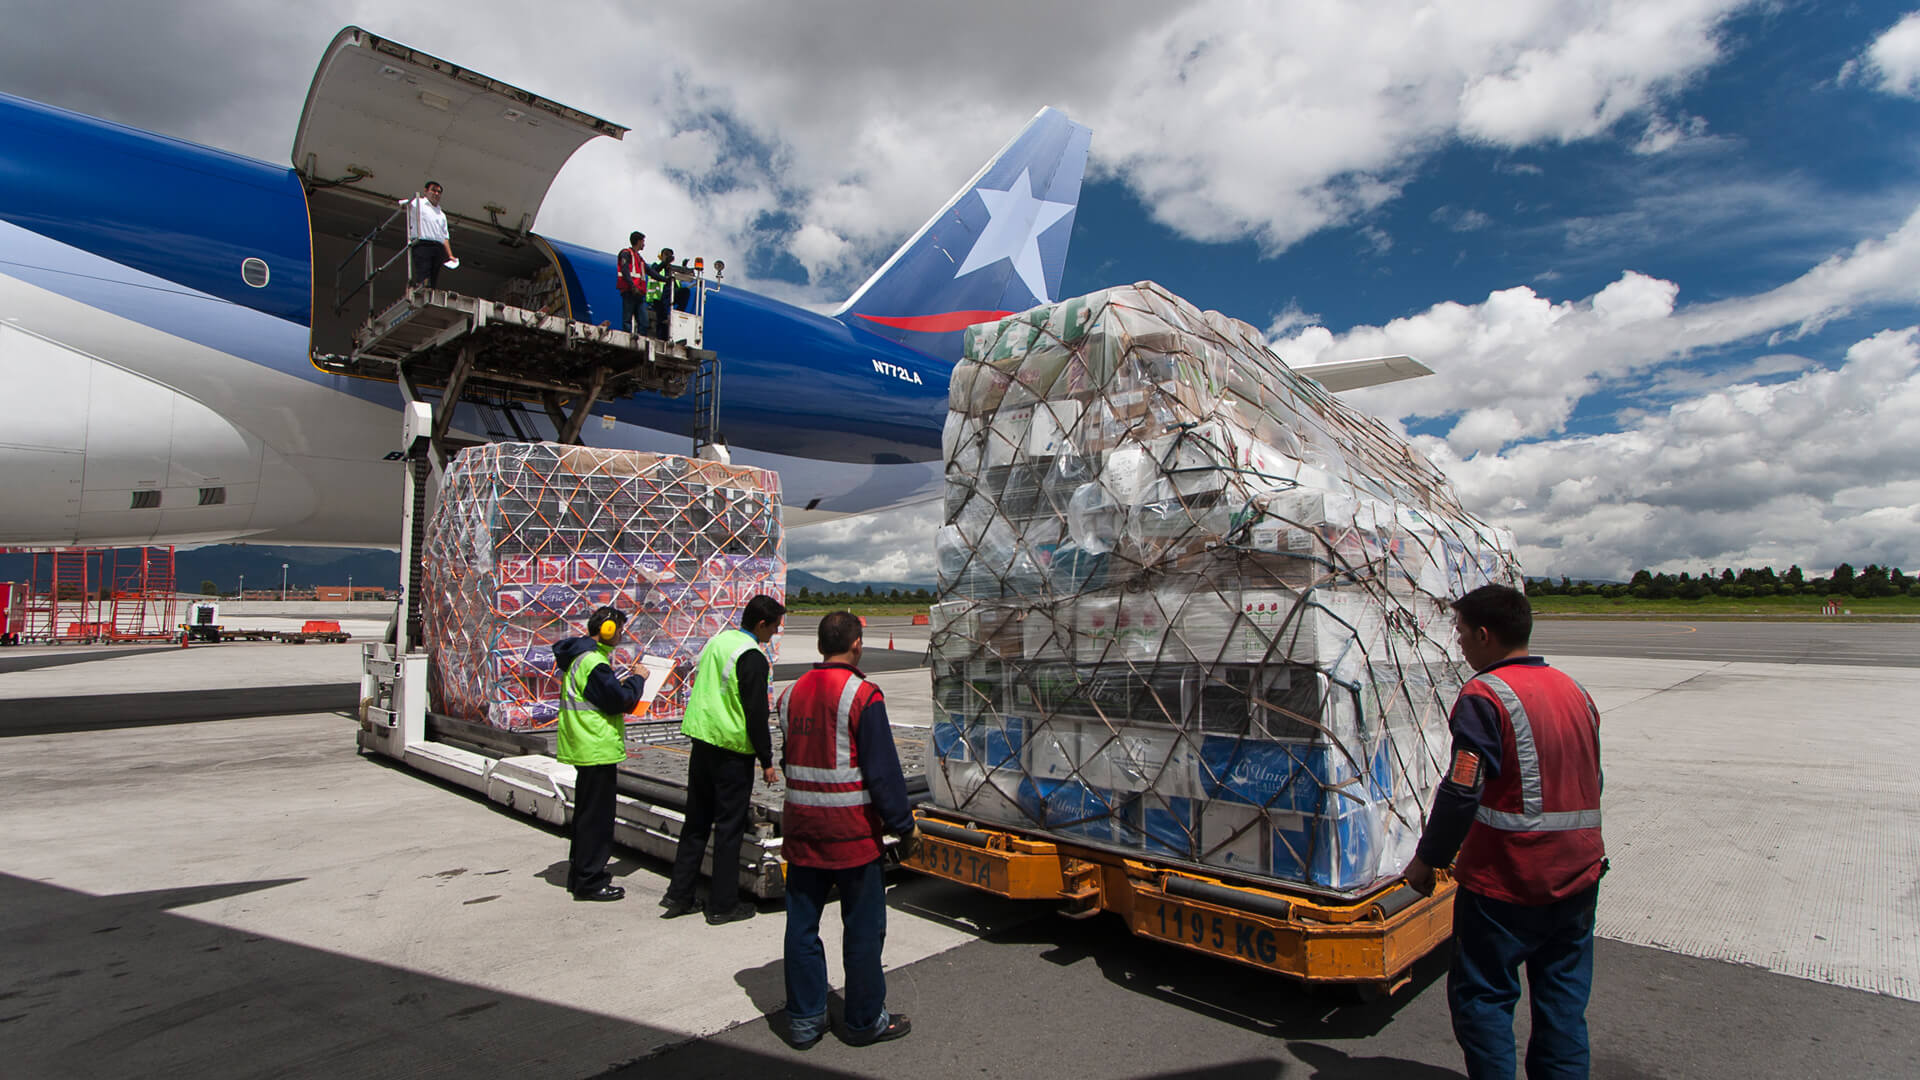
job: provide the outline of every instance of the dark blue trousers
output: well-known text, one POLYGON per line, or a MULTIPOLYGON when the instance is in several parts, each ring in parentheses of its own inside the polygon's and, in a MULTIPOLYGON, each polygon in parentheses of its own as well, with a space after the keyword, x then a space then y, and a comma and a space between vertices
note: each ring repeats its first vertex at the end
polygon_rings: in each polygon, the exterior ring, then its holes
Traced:
POLYGON ((646 336, 650 330, 644 292, 634 290, 621 293, 622 309, 620 329, 638 335, 646 336))
POLYGON ((846 1031, 855 1037, 871 1035, 886 1027, 890 1018, 884 1006, 886 990, 881 958, 886 929, 886 908, 883 863, 878 860, 857 868, 831 870, 789 864, 786 879, 786 925, 784 963, 791 1037, 796 1042, 806 1042, 826 1027, 829 984, 823 944, 817 932, 830 887, 839 885, 843 936, 843 964, 846 980, 844 1022, 846 1031))
POLYGON ((1513 1017, 1520 991, 1519 970, 1524 964, 1531 1007, 1532 1032, 1524 1062, 1529 1080, 1584 1080, 1589 1074, 1590 1057, 1585 1012, 1591 990, 1596 887, 1548 905, 1528 906, 1505 903, 1459 889, 1454 902, 1454 959, 1447 983, 1454 1030, 1471 1080, 1509 1080, 1515 1076, 1513 1017))

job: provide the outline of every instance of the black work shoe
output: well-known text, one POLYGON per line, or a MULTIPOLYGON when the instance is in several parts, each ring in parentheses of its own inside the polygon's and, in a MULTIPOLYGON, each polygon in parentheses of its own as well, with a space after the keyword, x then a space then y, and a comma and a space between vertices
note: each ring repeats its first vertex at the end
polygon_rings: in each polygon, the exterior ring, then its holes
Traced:
POLYGON ((577 901, 593 901, 597 902, 616 901, 623 899, 625 895, 624 887, 609 884, 594 890, 573 893, 573 898, 577 901))
POLYGON ((665 919, 674 919, 690 914, 696 910, 697 905, 692 901, 677 901, 663 898, 658 905, 663 909, 660 918, 665 919))
POLYGON ((750 903, 744 901, 737 904, 731 910, 717 913, 709 911, 705 917, 708 925, 719 925, 752 919, 757 913, 755 907, 750 903))
POLYGON ((861 1047, 905 1037, 911 1030, 911 1022, 905 1014, 892 1014, 887 1025, 877 1033, 866 1037, 848 1037, 844 1040, 849 1046, 861 1047))
POLYGON ((827 1029, 824 1025, 820 1030, 816 1031, 814 1035, 804 1041, 794 1040, 789 1031, 788 1044, 794 1049, 803 1051, 809 1050, 821 1042, 827 1029))

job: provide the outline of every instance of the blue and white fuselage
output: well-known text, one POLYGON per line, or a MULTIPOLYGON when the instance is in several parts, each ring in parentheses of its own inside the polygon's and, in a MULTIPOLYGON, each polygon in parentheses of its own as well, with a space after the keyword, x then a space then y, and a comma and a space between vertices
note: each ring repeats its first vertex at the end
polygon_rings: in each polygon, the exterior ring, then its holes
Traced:
MULTIPOLYGON (((311 362, 349 327, 333 309, 335 267, 352 240, 427 177, 376 168, 385 196, 343 195, 346 184, 317 182, 315 166, 350 125, 329 114, 328 63, 377 39, 352 30, 337 38, 310 97, 290 169, 0 94, 0 375, 8 419, 0 432, 0 544, 97 545, 242 539, 281 544, 395 545, 399 535, 398 390, 390 384, 327 373, 311 362)), ((937 495, 947 386, 963 325, 1051 300, 1057 292, 1089 135, 1055 110, 1044 110, 832 317, 721 283, 707 285, 704 345, 718 355, 723 374, 719 425, 737 462, 779 471, 790 524, 901 505, 937 495)), ((441 287, 481 295, 509 275, 548 266, 564 285, 570 317, 590 324, 620 319, 613 255, 523 232, 510 251, 482 205, 498 198, 530 220, 552 175, 532 177, 517 208, 508 196, 475 190, 486 169, 443 176, 463 269, 443 272, 441 287)), ((674 452, 690 449, 692 400, 649 395, 599 403, 581 438, 592 445, 674 452)), ((462 106, 387 53, 373 60, 407 105, 457 114, 462 106)), ((465 405, 454 426, 474 436, 497 433, 498 418, 465 405)), ((497 103, 479 100, 471 115, 499 126, 497 103)), ((537 435, 552 437, 544 418, 527 412, 537 435)), ((379 157, 377 146, 340 152, 379 157)))

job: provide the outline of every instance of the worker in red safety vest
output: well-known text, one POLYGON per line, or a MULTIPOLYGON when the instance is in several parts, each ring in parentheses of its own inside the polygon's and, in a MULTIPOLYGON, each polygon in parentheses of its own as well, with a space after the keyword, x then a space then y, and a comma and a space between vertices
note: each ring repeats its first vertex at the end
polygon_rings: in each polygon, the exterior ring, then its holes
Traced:
POLYGON ((1520 990, 1518 969, 1526 965, 1533 1022, 1525 1069, 1531 1079, 1587 1077, 1590 1058, 1585 1012, 1591 987, 1597 885, 1607 866, 1601 833, 1599 713, 1590 695, 1575 680, 1528 653, 1533 616, 1525 594, 1504 585, 1486 585, 1452 602, 1456 632, 1464 657, 1477 673, 1461 690, 1450 717, 1452 755, 1417 852, 1404 873, 1409 886, 1428 896, 1435 890, 1435 868, 1454 864, 1454 957, 1447 988, 1453 1026, 1473 1080, 1515 1076, 1513 1014, 1520 990))
POLYGON ((781 695, 777 711, 784 734, 783 765, 786 788, 782 817, 782 849, 787 864, 785 962, 790 1042, 802 1050, 817 1043, 827 1030, 828 981, 818 923, 830 888, 838 885, 843 929, 843 963, 846 979, 843 1040, 856 1047, 899 1038, 912 1030, 907 1016, 887 1012, 881 955, 887 921, 883 873, 884 835, 898 836, 900 857, 910 856, 919 842, 881 691, 858 670, 863 648, 861 621, 848 612, 833 612, 821 619, 817 647, 823 659, 781 695))
POLYGON ((630 233, 628 246, 616 255, 616 286, 622 300, 621 330, 638 335, 646 335, 646 307, 648 294, 649 268, 643 252, 645 237, 643 233, 636 231, 630 233))

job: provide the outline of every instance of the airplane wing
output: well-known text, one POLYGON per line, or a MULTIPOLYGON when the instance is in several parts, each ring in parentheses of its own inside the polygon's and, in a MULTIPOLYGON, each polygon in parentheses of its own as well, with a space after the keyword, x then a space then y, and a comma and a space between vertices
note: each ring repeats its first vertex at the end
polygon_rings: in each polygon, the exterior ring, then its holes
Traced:
POLYGON ((1295 373, 1314 379, 1330 392, 1338 392, 1405 380, 1433 374, 1433 370, 1410 356, 1386 356, 1337 362, 1292 368, 1295 373))

